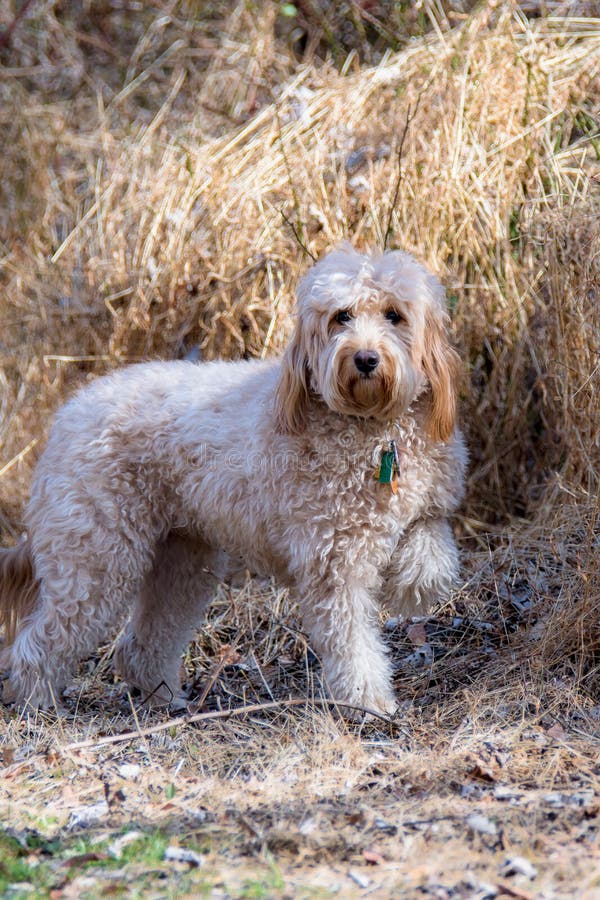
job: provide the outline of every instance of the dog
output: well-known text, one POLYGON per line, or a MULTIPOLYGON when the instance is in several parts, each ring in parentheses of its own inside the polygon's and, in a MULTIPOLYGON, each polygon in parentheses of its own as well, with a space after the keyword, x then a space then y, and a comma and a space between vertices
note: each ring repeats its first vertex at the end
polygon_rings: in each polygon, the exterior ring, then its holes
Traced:
POLYGON ((16 702, 44 708, 56 703, 75 666, 129 616, 113 654, 117 674, 159 703, 185 703, 180 681, 181 654, 197 629, 230 557, 242 557, 249 570, 274 577, 297 598, 302 622, 321 661, 326 689, 338 702, 389 716, 397 709, 391 662, 379 632, 378 613, 383 607, 406 615, 447 595, 459 572, 458 552, 448 519, 462 499, 467 451, 455 421, 460 360, 450 343, 444 292, 439 280, 405 251, 363 255, 346 244, 330 252, 313 266, 298 284, 296 328, 282 359, 269 361, 153 362, 132 365, 93 381, 60 408, 34 475, 26 517, 27 537, 14 548, 0 551, 0 613, 6 634, 0 662, 16 702))

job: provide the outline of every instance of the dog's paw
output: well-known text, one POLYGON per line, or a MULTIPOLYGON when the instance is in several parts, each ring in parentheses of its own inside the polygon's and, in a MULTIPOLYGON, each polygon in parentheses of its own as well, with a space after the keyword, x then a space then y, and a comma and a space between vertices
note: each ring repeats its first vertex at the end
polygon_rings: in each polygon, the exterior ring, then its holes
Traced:
POLYGON ((367 714, 372 713, 389 718, 393 718, 398 711, 399 705, 397 700, 393 692, 375 693, 367 691, 360 706, 366 710, 367 714))
POLYGON ((184 693, 180 693, 173 697, 173 699, 169 702, 168 707, 169 712, 174 715, 179 715, 188 711, 189 697, 184 693))
POLYGON ((391 689, 373 689, 370 685, 356 687, 349 691, 332 691, 332 698, 338 703, 340 711, 345 718, 355 721, 365 721, 376 717, 393 718, 397 713, 399 706, 397 699, 391 689))
POLYGON ((58 697, 57 699, 46 686, 40 686, 24 697, 10 679, 10 673, 4 673, 1 680, 0 695, 2 705, 9 707, 18 712, 28 716, 39 713, 62 718, 70 715, 69 711, 62 703, 58 697))

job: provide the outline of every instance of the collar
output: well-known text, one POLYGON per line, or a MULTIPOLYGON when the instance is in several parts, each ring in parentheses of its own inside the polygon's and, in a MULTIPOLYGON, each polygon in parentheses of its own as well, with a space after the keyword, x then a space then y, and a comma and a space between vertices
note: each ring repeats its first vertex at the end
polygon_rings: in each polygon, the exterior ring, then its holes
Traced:
POLYGON ((396 494, 398 490, 398 480, 400 473, 400 462, 397 444, 394 434, 400 430, 397 422, 390 421, 388 424, 385 437, 378 449, 378 460, 375 471, 374 476, 380 484, 389 485, 393 494, 396 494))

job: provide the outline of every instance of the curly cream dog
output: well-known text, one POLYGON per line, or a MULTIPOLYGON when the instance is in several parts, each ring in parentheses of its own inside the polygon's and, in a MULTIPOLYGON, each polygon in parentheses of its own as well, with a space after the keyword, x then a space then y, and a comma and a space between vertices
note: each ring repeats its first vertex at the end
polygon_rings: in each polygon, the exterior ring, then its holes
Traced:
POLYGON ((129 366, 84 388, 60 410, 34 476, 27 514, 27 541, 0 552, 0 610, 7 635, 1 661, 17 701, 43 707, 56 701, 76 665, 129 614, 129 621, 115 651, 115 666, 124 679, 164 703, 181 696, 180 656, 207 608, 227 554, 242 556, 250 570, 275 576, 296 598, 313 647, 320 656, 328 689, 336 700, 383 713, 395 711, 391 665, 378 631, 377 615, 380 604, 409 615, 416 605, 446 596, 458 572, 458 554, 447 518, 462 498, 466 454, 455 424, 457 357, 447 341, 444 293, 440 283, 408 254, 361 255, 346 244, 320 260, 299 283, 296 331, 282 359, 264 362, 158 362, 129 366))

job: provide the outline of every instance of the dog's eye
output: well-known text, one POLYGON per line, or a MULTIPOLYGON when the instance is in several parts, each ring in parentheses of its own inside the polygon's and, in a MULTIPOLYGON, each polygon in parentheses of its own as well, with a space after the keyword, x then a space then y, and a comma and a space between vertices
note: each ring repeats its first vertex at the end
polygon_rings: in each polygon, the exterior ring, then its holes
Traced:
POLYGON ((335 316, 335 321, 339 324, 343 325, 348 323, 352 317, 348 310, 340 310, 335 316))
POLYGON ((395 309, 390 309, 385 312, 385 318, 389 321, 394 325, 397 325, 406 321, 405 317, 395 309))

